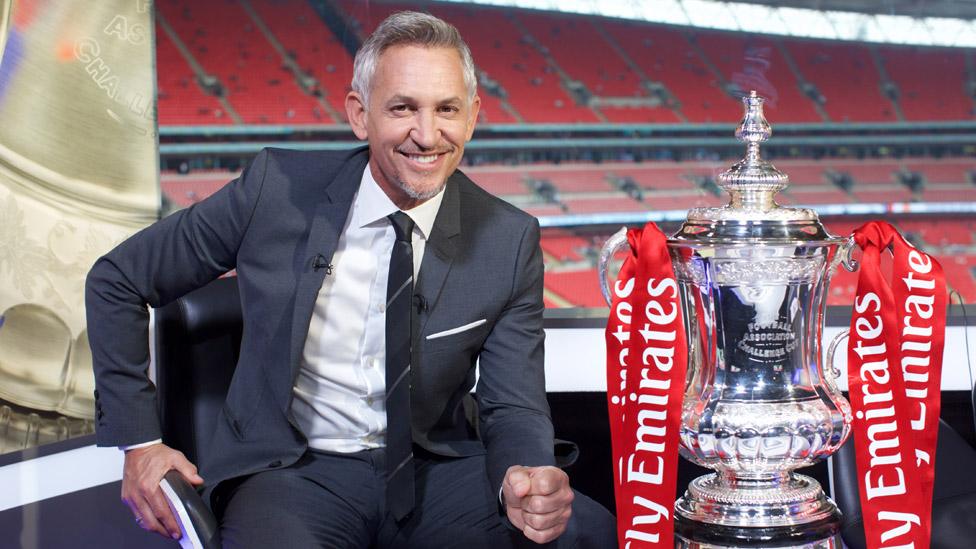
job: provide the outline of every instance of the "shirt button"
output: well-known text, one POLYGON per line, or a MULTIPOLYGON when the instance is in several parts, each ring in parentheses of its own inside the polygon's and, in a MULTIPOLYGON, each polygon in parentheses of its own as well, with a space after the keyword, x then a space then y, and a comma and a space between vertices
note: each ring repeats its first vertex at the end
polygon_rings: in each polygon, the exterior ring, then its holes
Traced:
POLYGON ((377 308, 378 312, 381 313, 385 313, 385 304, 381 303, 380 303, 377 308))
POLYGON ((370 406, 374 403, 374 399, 371 397, 366 397, 365 399, 365 403, 370 406))

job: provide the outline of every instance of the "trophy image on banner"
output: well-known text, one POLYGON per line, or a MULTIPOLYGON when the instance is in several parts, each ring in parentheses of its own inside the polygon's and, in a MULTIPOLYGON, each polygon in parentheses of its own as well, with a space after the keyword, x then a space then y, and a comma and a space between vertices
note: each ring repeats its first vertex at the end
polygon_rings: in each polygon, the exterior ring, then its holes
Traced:
POLYGON ((0 455, 93 433, 98 414, 84 303, 84 278, 95 260, 125 238, 158 218, 160 208, 152 12, 147 0, 101 0, 97 2, 0 0, 0 169, 0 433, 0 455))
POLYGON ((933 422, 937 422, 945 301, 944 281, 937 263, 905 242, 889 225, 872 221, 845 238, 829 234, 812 209, 780 207, 774 199, 788 184, 788 176, 760 157, 760 144, 772 136, 762 111, 763 99, 754 92, 743 100, 746 113, 735 134, 747 147, 746 156, 718 177, 731 199, 725 207, 692 209, 676 234, 668 238, 650 222, 644 229, 621 230, 604 244, 599 265, 601 290, 611 309, 607 329, 607 373, 620 547, 688 547, 836 547, 841 513, 816 480, 794 472, 833 455, 854 431, 866 534, 869 540, 915 541, 915 548, 928 547, 928 518, 925 501, 931 501, 931 475, 922 464, 916 468, 916 450, 934 458, 933 422), (837 387, 831 351, 825 362, 822 335, 829 277, 841 263, 850 270, 861 269, 849 340, 849 403, 837 387), (907 348, 928 353, 915 372, 901 374, 905 348, 895 315, 908 298, 900 281, 912 269, 926 295, 918 298, 932 307, 922 321, 909 319, 921 340, 907 348), (716 472, 694 479, 675 503, 677 455, 716 472), (895 281, 890 288, 881 276, 878 257, 886 249, 893 249, 895 281), (629 245, 630 251, 614 283, 607 281, 608 266, 615 252, 629 245), (925 378, 928 401, 915 403, 911 383, 925 378), (864 250, 860 266, 850 257, 856 246, 864 250))

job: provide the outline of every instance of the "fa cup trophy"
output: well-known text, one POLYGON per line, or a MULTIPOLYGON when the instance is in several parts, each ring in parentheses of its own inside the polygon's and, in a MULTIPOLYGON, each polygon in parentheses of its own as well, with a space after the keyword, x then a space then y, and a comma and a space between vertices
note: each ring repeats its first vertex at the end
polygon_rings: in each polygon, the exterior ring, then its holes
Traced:
MULTIPOLYGON (((754 93, 743 99, 746 114, 735 135, 748 146, 745 157, 719 176, 720 186, 732 196, 728 206, 692 209, 680 229, 666 241, 679 291, 688 353, 686 383, 680 415, 680 456, 716 472, 693 480, 674 507, 675 532, 695 530, 723 534, 728 539, 745 542, 775 539, 790 530, 811 529, 831 534, 840 514, 815 479, 793 472, 831 456, 850 435, 851 407, 835 385, 832 367, 824 361, 821 341, 829 277, 840 262, 848 261, 853 241, 829 235, 813 210, 778 206, 774 199, 788 184, 788 176, 760 157, 760 144, 772 134, 763 114, 763 99, 754 93)), ((606 270, 615 250, 628 244, 623 230, 609 239, 601 254, 599 269, 603 295, 611 303, 606 270)))

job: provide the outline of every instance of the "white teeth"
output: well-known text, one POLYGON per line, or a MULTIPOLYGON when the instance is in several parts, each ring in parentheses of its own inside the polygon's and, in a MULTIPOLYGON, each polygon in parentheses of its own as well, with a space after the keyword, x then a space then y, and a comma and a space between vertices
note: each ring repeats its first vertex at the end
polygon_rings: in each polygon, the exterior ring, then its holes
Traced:
POLYGON ((422 163, 433 163, 437 159, 437 155, 407 155, 411 160, 422 163))

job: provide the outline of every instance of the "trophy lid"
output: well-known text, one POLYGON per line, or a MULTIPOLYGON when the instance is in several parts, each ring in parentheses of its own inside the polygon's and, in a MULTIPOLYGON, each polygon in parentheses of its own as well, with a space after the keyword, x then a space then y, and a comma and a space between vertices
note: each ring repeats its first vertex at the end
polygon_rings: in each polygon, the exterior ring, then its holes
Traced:
POLYGON ((763 99, 753 91, 742 99, 745 109, 744 117, 735 132, 736 138, 746 144, 746 155, 718 177, 720 187, 730 194, 730 202, 722 207, 695 208, 689 211, 687 219, 671 240, 684 242, 697 240, 712 243, 717 241, 722 243, 753 242, 757 240, 819 240, 832 239, 820 222, 817 213, 811 209, 780 207, 775 200, 775 195, 789 185, 789 177, 760 156, 760 144, 770 138, 772 131, 763 114, 763 99))

